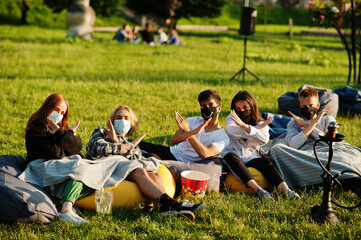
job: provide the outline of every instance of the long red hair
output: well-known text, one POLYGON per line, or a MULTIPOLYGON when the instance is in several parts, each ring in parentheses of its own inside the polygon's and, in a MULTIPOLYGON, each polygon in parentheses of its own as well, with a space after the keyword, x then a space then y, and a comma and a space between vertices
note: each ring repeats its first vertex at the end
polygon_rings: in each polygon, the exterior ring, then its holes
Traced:
POLYGON ((54 93, 47 97, 43 104, 42 105, 36 112, 32 114, 28 121, 26 126, 25 131, 31 128, 36 126, 41 127, 46 127, 47 125, 47 118, 56 108, 58 106, 63 102, 65 102, 67 109, 63 117, 62 121, 58 123, 58 126, 63 130, 68 130, 70 129, 68 125, 69 111, 69 105, 67 100, 63 95, 58 93, 54 93))

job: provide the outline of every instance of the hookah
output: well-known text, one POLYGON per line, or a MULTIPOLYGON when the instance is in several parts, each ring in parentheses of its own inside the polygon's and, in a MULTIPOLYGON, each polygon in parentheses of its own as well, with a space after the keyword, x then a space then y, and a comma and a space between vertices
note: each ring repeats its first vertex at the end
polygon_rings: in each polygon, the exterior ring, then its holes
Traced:
POLYGON ((322 202, 320 206, 312 206, 311 209, 312 219, 316 222, 322 223, 327 222, 331 224, 338 224, 339 221, 333 210, 331 202, 338 206, 342 208, 348 209, 352 209, 361 206, 361 200, 353 206, 345 206, 340 203, 331 197, 333 188, 334 189, 337 183, 338 187, 343 187, 339 180, 336 179, 345 173, 352 173, 356 175, 361 178, 360 174, 354 171, 350 170, 346 170, 339 173, 335 175, 335 176, 331 174, 331 163, 333 156, 333 142, 340 142, 344 140, 345 136, 337 133, 337 129, 340 124, 334 122, 330 122, 328 129, 328 133, 324 134, 319 134, 320 139, 315 142, 314 147, 314 153, 317 161, 323 170, 324 171, 321 177, 323 180, 323 193, 322 202), (329 147, 328 163, 325 168, 322 163, 319 159, 317 154, 316 145, 321 142, 325 142, 329 147))

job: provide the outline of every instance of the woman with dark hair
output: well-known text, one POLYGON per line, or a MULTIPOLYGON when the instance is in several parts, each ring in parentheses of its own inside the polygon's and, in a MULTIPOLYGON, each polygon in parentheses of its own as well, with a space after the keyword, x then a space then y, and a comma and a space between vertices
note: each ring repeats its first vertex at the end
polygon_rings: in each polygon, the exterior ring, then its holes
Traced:
POLYGON ((231 104, 231 112, 226 121, 226 131, 230 138, 231 142, 222 154, 224 159, 232 173, 246 186, 254 190, 258 195, 261 200, 272 199, 270 193, 260 187, 253 178, 247 167, 252 167, 260 171, 271 184, 281 190, 289 199, 294 198, 298 199, 300 196, 289 188, 284 180, 270 159, 264 157, 259 153, 259 149, 261 146, 269 141, 269 129, 267 125, 272 121, 272 118, 265 120, 262 118, 255 101, 252 95, 247 91, 239 91, 234 97, 231 104))

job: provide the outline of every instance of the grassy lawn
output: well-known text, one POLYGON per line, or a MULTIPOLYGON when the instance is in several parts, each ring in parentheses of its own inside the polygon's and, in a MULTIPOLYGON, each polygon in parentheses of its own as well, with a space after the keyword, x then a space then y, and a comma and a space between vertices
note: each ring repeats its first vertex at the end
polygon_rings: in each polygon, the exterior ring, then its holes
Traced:
MULTIPOLYGON (((257 34, 250 37, 247 46, 248 55, 247 67, 264 81, 264 86, 247 75, 245 82, 228 81, 230 77, 242 67, 243 55, 243 38, 234 32, 217 33, 209 32, 180 32, 184 46, 158 46, 152 47, 141 45, 119 44, 110 40, 114 35, 110 33, 95 33, 95 40, 91 42, 65 39, 66 29, 54 29, 0 25, 0 117, 1 121, 0 140, 0 154, 26 155, 23 130, 29 117, 50 93, 61 92, 70 102, 70 126, 80 119, 81 124, 77 132, 85 146, 94 127, 104 124, 111 111, 120 104, 129 105, 139 117, 140 125, 136 135, 147 133, 146 140, 156 143, 169 145, 171 137, 177 129, 172 112, 177 111, 186 117, 199 115, 198 92, 207 89, 215 89, 221 94, 223 106, 220 123, 225 127, 225 117, 229 114, 231 98, 240 90, 246 89, 254 95, 261 112, 278 112, 277 98, 287 91, 297 91, 301 85, 306 84, 333 89, 345 86, 347 79, 347 57, 338 38, 306 36, 299 35, 302 27, 294 27, 295 38, 290 39, 286 36, 287 26, 257 26, 257 34)), ((137 239, 180 238, 187 239, 200 238, 207 239, 234 238, 257 239, 263 238, 350 239, 361 238, 361 209, 350 211, 335 207, 341 223, 337 226, 321 225, 310 222, 310 207, 321 202, 319 189, 297 189, 303 200, 286 201, 275 190, 272 194, 277 201, 262 203, 252 195, 227 192, 206 196, 204 200, 208 206, 203 214, 194 223, 156 215, 143 215, 139 210, 115 209, 111 215, 102 216, 86 210, 83 215, 92 222, 83 226, 75 226, 58 222, 46 225, 16 223, 11 225, 0 224, 0 239, 39 239, 78 238, 137 239)), ((342 115, 337 118, 342 125, 339 130, 351 144, 361 147, 361 116, 342 115)))

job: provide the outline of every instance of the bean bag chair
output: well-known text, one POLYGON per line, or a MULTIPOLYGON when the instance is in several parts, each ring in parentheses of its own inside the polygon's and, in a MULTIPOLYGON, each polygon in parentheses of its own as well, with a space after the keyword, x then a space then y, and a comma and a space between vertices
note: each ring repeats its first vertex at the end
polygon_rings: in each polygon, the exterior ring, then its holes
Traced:
POLYGON ((273 121, 268 125, 269 127, 270 138, 271 140, 281 135, 282 134, 287 132, 287 125, 292 118, 291 117, 287 117, 283 115, 279 114, 266 113, 262 113, 261 116, 266 120, 269 116, 273 116, 273 121))
MULTIPOLYGON (((144 196, 141 192, 139 188, 136 183, 130 181, 124 180, 119 184, 110 188, 104 190, 107 191, 113 191, 113 207, 124 207, 129 208, 134 207, 140 204, 144 204, 149 203, 149 199, 144 196)), ((170 172, 167 167, 162 164, 160 164, 158 172, 163 178, 164 188, 169 196, 173 197, 175 193, 175 182, 170 172)), ((75 202, 75 205, 91 210, 95 210, 95 193, 90 195, 75 202)))
POLYGON ((350 112, 354 114, 361 114, 361 90, 352 88, 347 86, 337 89, 333 90, 334 93, 338 94, 339 98, 339 108, 341 112, 345 113, 350 112))
POLYGON ((16 221, 25 222, 48 223, 55 219, 58 215, 56 208, 51 199, 41 187, 24 182, 16 177, 22 172, 21 167, 25 160, 20 156, 13 156, 1 155, 0 160, 0 221, 5 222, 14 222, 16 221))
MULTIPOLYGON (((226 177, 224 181, 225 190, 226 189, 231 190, 237 192, 252 193, 256 194, 255 193, 252 189, 247 187, 232 174, 234 173, 229 172, 226 177)), ((264 177, 261 172, 260 173, 257 169, 250 167, 248 169, 251 173, 253 177, 260 187, 261 187, 265 189, 271 189, 272 187, 268 181, 264 177)))
POLYGON ((298 92, 287 92, 278 98, 278 102, 279 112, 280 114, 289 115, 287 111, 290 111, 297 115, 300 115, 300 110, 298 97, 298 93, 302 90, 307 87, 313 88, 317 90, 319 94, 319 101, 321 105, 319 109, 319 111, 323 109, 326 105, 329 109, 332 109, 330 113, 328 114, 336 118, 338 112, 339 104, 338 94, 332 92, 332 90, 323 88, 316 87, 309 85, 302 85, 298 90, 298 92))

